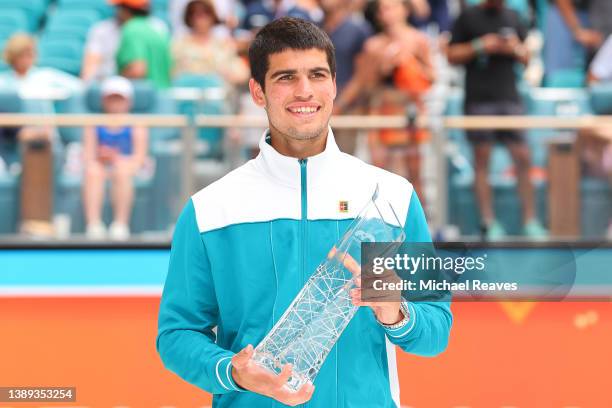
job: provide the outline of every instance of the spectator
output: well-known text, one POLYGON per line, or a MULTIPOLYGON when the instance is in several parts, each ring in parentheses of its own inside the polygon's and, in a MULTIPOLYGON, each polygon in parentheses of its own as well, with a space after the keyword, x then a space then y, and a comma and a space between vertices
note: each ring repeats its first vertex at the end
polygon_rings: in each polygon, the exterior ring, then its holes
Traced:
POLYGON ((595 56, 589 70, 589 83, 604 82, 612 82, 612 34, 611 34, 595 56))
MULTIPOLYGON (((81 74, 81 78, 86 81, 93 79, 100 80, 117 74, 116 59, 116 55, 119 44, 121 29, 126 20, 127 14, 122 12, 117 7, 115 16, 98 22, 91 27, 88 33, 83 60, 81 74)), ((167 28, 164 22, 156 17, 150 15, 149 20, 154 27, 156 31, 167 33, 167 28)))
MULTIPOLYGON (((237 12, 240 6, 237 4, 237 0, 211 0, 219 18, 219 23, 213 27, 213 35, 218 38, 226 38, 231 37, 231 30, 235 29, 239 24, 239 20, 237 16, 237 12)), ((168 10, 172 28, 173 38, 181 37, 188 33, 190 29, 186 23, 184 18, 186 6, 191 0, 173 0, 168 2, 169 10, 168 10)))
MULTIPOLYGON (((527 49, 523 42, 526 36, 526 30, 516 12, 503 6, 503 0, 487 0, 479 5, 468 8, 461 13, 454 25, 448 53, 449 63, 465 66, 466 70, 464 111, 466 115, 515 115, 523 113, 516 85, 517 80, 514 69, 515 61, 526 65, 529 58, 527 49)), ((505 236, 505 230, 495 218, 492 204, 491 189, 488 182, 489 164, 493 142, 505 142, 514 161, 517 172, 518 187, 523 209, 524 232, 531 238, 540 238, 546 236, 547 232, 536 218, 533 187, 529 179, 530 159, 529 149, 521 133, 516 131, 468 131, 467 136, 473 147, 475 160, 475 190, 480 210, 483 228, 487 239, 496 240, 505 236)))
POLYGON ((213 27, 219 22, 212 0, 192 0, 186 5, 184 19, 186 24, 192 31, 173 42, 172 49, 175 63, 174 68, 174 75, 191 74, 209 75, 214 74, 220 75, 227 83, 232 84, 246 83, 249 77, 249 71, 246 62, 238 57, 237 51, 232 40, 215 38, 212 32, 213 27))
MULTIPOLYGON (((359 106, 340 106, 337 102, 343 100, 340 96, 354 74, 356 59, 363 49, 365 42, 372 34, 372 30, 368 23, 352 15, 349 6, 352 0, 319 0, 320 6, 324 12, 325 17, 322 26, 329 36, 334 46, 336 60, 344 62, 337 67, 336 82, 338 97, 335 106, 334 114, 365 114, 363 104, 353 104, 359 106)), ((334 134, 339 147, 344 153, 354 154, 356 143, 357 131, 353 129, 334 129, 334 134)))
MULTIPOLYGON (((106 228, 102 221, 102 212, 106 179, 112 179, 112 201, 114 220, 109 229, 110 239, 125 240, 131 235, 128 227, 132 206, 134 193, 133 178, 142 167, 146 158, 148 147, 148 130, 143 127, 114 127, 101 126, 84 128, 84 147, 85 179, 83 185, 83 197, 87 236, 91 239, 103 239, 106 235, 106 228)), ((101 87, 103 112, 109 114, 129 114, 133 96, 133 89, 131 84, 126 78, 114 76, 105 80, 101 87)))
MULTIPOLYGON (((434 75, 427 36, 407 24, 409 9, 406 2, 402 0, 380 0, 373 3, 375 22, 382 31, 368 39, 364 46, 364 50, 359 57, 355 74, 335 103, 342 108, 350 105, 360 96, 366 96, 370 102, 370 113, 386 115, 404 115, 409 104, 420 112, 424 112, 423 95, 434 80, 434 75)), ((420 180, 420 144, 428 139, 428 134, 423 130, 383 129, 371 134, 369 139, 373 164, 395 172, 405 177, 409 177, 418 194, 423 198, 423 193, 420 180)))
MULTIPOLYGON (((57 137, 56 129, 50 126, 24 126, 16 132, 10 132, 4 135, 5 147, 20 147, 23 168, 21 178, 21 222, 20 231, 26 234, 48 236, 54 233, 51 226, 53 171, 53 144, 57 137)), ((53 100, 67 96, 81 89, 81 83, 79 79, 61 71, 51 68, 40 68, 35 66, 37 53, 34 39, 26 34, 16 34, 7 41, 4 51, 4 57, 11 70, 0 74, 0 88, 16 90, 22 98, 22 111, 26 113, 47 114, 54 114, 53 100)))
POLYGON ((169 37, 166 32, 157 29, 147 18, 149 5, 148 0, 113 0, 118 7, 121 20, 125 22, 122 27, 116 58, 118 72, 125 77, 133 79, 148 79, 158 88, 166 88, 170 86, 170 77, 172 65, 169 37))
POLYGON ((608 0, 549 0, 549 6, 546 18, 544 36, 547 40, 544 45, 545 76, 548 83, 558 73, 574 70, 585 72, 586 66, 606 37, 612 33, 612 2, 608 0))

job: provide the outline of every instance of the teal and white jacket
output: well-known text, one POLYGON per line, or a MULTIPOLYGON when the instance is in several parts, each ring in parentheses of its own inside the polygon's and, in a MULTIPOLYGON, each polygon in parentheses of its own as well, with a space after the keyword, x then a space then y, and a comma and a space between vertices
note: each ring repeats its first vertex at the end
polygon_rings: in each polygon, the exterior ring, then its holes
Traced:
MULTIPOLYGON (((378 183, 381 197, 389 201, 404 224, 407 240, 414 242, 431 242, 422 208, 411 184, 402 177, 370 165, 339 151, 330 129, 324 152, 303 161, 281 155, 262 137, 258 156, 192 196, 179 217, 173 239, 168 274, 160 305, 157 349, 165 366, 187 381, 214 395, 212 407, 279 407, 283 405, 267 397, 239 389, 231 377, 231 356, 249 344, 257 345, 271 329, 320 263, 370 198, 378 183), (348 202, 348 212, 345 207, 340 208, 339 201, 348 202)), ((305 406, 314 408, 383 407, 399 407, 399 386, 396 362, 396 345, 406 352, 426 356, 436 356, 446 348, 453 317, 448 302, 429 303, 409 303, 410 320, 402 329, 390 330, 379 324, 370 308, 360 308, 326 359, 315 381, 315 393, 305 406)))

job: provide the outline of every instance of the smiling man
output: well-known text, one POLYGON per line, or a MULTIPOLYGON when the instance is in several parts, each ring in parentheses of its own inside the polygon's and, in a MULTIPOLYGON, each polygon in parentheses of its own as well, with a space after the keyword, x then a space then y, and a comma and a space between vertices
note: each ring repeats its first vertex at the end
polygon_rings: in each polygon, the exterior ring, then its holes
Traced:
MULTIPOLYGON (((255 102, 266 110, 270 127, 261 138, 259 156, 192 196, 178 220, 173 240, 169 269, 160 307, 157 349, 166 367, 187 381, 214 394, 214 407, 276 407, 308 403, 308 407, 399 407, 399 386, 395 356, 396 345, 407 352, 431 357, 443 351, 447 344, 452 318, 448 302, 423 303, 394 302, 373 304, 360 308, 323 364, 314 384, 307 384, 295 393, 284 386, 291 375, 291 367, 286 365, 278 376, 253 363, 253 346, 263 339, 350 224, 378 186, 382 197, 391 203, 403 224, 408 240, 415 242, 429 242, 430 238, 424 214, 411 184, 401 177, 369 165, 338 150, 329 123, 336 91, 334 49, 327 35, 313 24, 298 19, 282 18, 271 23, 260 30, 249 51, 251 71, 250 92, 255 102)), ((361 306, 366 306, 356 296, 352 301, 361 306)))

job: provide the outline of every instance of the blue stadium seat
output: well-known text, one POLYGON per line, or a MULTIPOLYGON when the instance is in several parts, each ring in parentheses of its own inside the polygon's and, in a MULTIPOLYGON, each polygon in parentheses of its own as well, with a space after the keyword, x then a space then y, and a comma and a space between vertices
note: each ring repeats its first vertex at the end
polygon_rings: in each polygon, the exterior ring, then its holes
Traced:
POLYGON ((58 0, 58 5, 57 3, 58 10, 93 10, 98 12, 101 18, 106 18, 110 17, 114 15, 114 7, 110 5, 107 0, 58 0))
POLYGON ((612 83, 603 83, 599 84, 594 84, 589 90, 590 99, 590 103, 593 113, 599 115, 608 115, 612 114, 612 83))
POLYGON ((61 38, 55 38, 45 35, 41 39, 38 45, 39 56, 38 65, 42 67, 51 67, 68 73, 77 76, 80 74, 83 52, 83 42, 77 39, 61 38))
POLYGON ((0 15, 6 14, 10 10, 22 10, 27 18, 27 31, 32 32, 36 31, 40 25, 41 19, 46 11, 47 3, 45 0, 0 0, 0 15))
MULTIPOLYGON (((223 92, 224 88, 224 82, 218 75, 198 75, 186 74, 178 77, 173 81, 173 86, 180 88, 191 88, 204 91, 204 92, 217 91, 223 92)), ((203 128, 198 131, 198 139, 206 144, 206 150, 198 156, 201 158, 207 158, 222 159, 222 152, 223 129, 219 128, 203 128)), ((218 98, 216 99, 204 99, 200 101, 181 101, 178 105, 179 112, 185 114, 210 114, 212 115, 221 114, 224 110, 225 99, 218 98)))
MULTIPOLYGON (((12 162, 19 162, 19 152, 16 144, 9 145, 5 140, 3 136, 0 136, 0 153, 4 162, 7 166, 7 171, 0 174, 0 234, 15 233, 16 231, 19 212, 19 175, 11 173, 8 168, 12 162)), ((0 113, 16 113, 21 112, 21 102, 15 90, 0 90, 0 113)), ((1 128, 0 132, 16 132, 16 129, 1 128)))
POLYGON ((89 10, 59 10, 51 15, 44 29, 47 36, 54 38, 76 38, 85 41, 89 28, 100 20, 100 13, 94 9, 89 10))
POLYGON ((8 38, 12 35, 17 32, 29 32, 29 23, 28 18, 25 11, 21 9, 6 9, 4 10, 0 10, 0 38, 8 38))

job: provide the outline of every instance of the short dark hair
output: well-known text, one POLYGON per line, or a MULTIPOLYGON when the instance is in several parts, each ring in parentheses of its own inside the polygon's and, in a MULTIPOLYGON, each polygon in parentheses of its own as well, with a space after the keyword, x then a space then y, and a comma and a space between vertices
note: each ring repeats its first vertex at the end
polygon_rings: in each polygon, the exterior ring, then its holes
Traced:
POLYGON ((305 50, 314 48, 325 51, 331 74, 335 77, 336 71, 335 49, 328 35, 314 24, 303 19, 288 17, 284 17, 273 21, 264 26, 257 34, 249 49, 249 58, 251 77, 264 89, 265 76, 269 68, 269 55, 282 52, 288 49, 305 50))

